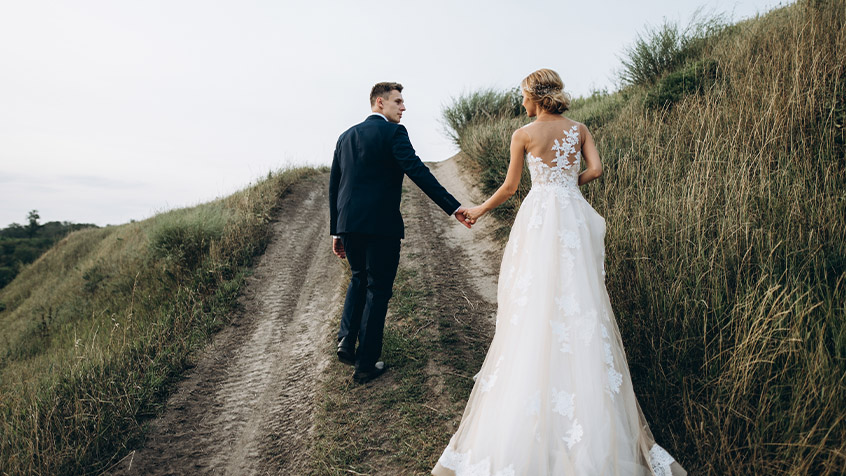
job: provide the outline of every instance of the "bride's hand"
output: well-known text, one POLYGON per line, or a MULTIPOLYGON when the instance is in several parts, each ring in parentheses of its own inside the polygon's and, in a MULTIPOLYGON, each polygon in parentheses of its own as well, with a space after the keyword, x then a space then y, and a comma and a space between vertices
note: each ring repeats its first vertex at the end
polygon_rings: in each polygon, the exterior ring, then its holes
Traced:
POLYGON ((477 206, 468 209, 464 211, 465 216, 471 223, 475 223, 485 212, 481 206, 477 206))

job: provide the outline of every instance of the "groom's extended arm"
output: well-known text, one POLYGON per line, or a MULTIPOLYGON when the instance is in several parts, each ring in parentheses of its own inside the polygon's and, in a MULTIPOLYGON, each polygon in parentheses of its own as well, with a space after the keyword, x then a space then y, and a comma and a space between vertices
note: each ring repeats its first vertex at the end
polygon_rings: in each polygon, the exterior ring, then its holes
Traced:
POLYGON ((338 210, 337 205, 338 193, 341 175, 339 160, 339 156, 338 147, 336 146, 330 173, 329 194, 330 218, 330 235, 337 236, 337 228, 338 210))
POLYGON ((399 166, 410 179, 432 200, 449 215, 455 214, 461 208, 460 204, 439 182, 416 154, 410 142, 407 131, 404 126, 399 125, 392 139, 392 150, 399 166))

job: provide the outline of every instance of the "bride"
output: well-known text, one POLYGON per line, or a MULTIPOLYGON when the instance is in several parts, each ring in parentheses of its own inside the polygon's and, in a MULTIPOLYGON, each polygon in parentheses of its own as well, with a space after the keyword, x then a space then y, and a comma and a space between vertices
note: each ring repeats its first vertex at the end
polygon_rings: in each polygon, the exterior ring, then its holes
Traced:
POLYGON ((561 115, 570 105, 558 73, 544 68, 529 75, 520 83, 527 115, 537 120, 513 133, 510 149, 511 160, 504 183, 487 201, 465 213, 471 223, 502 203, 517 191, 525 156, 533 183, 515 218, 500 268, 496 331, 457 430, 431 473, 438 476, 646 475, 668 476, 685 475, 686 471, 654 440, 634 394, 621 339, 605 287, 604 254, 605 221, 583 197, 578 187, 602 175, 601 161, 591 134, 585 126, 561 115), (586 169, 579 174, 582 160, 586 161, 586 169))

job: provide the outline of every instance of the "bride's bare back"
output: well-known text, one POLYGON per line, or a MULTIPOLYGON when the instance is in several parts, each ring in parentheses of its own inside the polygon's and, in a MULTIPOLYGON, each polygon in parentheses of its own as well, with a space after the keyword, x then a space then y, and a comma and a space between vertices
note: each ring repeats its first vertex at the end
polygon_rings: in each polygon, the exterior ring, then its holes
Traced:
POLYGON ((510 162, 506 177, 502 185, 489 199, 479 206, 469 209, 467 215, 471 223, 492 209, 500 205, 515 193, 520 183, 524 162, 527 157, 539 158, 549 168, 562 167, 566 169, 573 169, 571 173, 578 174, 577 185, 583 185, 602 175, 601 161, 592 136, 586 126, 563 116, 542 110, 536 111, 531 103, 526 111, 531 116, 537 115, 537 119, 532 123, 513 132, 510 148, 510 162), (584 158, 586 165, 586 169, 579 174, 578 160, 584 158), (572 139, 572 143, 564 143, 572 139))
MULTIPOLYGON (((539 159, 548 167, 563 167, 568 168, 578 164, 580 158, 584 159, 588 169, 601 170, 601 161, 592 137, 586 126, 562 115, 554 114, 543 114, 539 119, 521 129, 525 135, 524 153, 539 159)), ((582 185, 595 178, 591 173, 584 181, 580 176, 579 185, 582 185)))

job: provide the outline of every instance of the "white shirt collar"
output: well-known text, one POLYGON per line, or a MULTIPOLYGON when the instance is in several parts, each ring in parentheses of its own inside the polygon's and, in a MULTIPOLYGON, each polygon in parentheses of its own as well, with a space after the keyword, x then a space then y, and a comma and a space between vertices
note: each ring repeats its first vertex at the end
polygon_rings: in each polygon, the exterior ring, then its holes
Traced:
POLYGON ((384 115, 380 113, 376 112, 372 112, 371 115, 377 115, 381 117, 387 121, 388 121, 387 117, 384 115))

